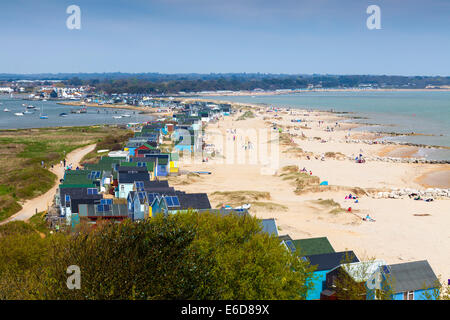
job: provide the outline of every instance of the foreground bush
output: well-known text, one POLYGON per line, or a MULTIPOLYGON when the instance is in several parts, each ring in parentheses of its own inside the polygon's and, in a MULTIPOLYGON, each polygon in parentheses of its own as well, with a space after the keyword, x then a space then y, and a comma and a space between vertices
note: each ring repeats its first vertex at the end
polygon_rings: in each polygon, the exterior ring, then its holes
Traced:
POLYGON ((190 212, 167 217, 159 216, 137 224, 127 221, 120 224, 100 223, 94 230, 83 226, 74 234, 59 234, 43 238, 36 232, 14 226, 23 232, 0 235, 0 299, 302 299, 306 296, 307 280, 313 275, 309 265, 288 252, 279 242, 277 238, 263 234, 258 220, 251 217, 223 216, 207 213, 199 214, 190 212), (81 271, 81 290, 69 290, 66 285, 67 276, 66 270, 69 265, 78 265, 81 271))

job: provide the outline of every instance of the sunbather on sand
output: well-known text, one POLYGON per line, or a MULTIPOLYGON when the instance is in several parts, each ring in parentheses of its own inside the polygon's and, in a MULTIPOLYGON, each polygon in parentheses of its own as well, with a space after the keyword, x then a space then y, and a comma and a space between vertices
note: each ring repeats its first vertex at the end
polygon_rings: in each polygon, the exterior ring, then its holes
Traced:
POLYGON ((365 221, 375 222, 376 220, 372 218, 371 218, 369 214, 367 214, 365 218, 362 219, 365 221))

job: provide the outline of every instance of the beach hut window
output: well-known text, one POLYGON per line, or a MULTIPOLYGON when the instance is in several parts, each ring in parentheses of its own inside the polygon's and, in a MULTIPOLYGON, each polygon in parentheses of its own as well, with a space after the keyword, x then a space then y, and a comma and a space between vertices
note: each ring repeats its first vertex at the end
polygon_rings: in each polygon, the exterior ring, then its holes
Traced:
POLYGON ((408 291, 406 292, 403 293, 404 300, 414 300, 414 291, 408 291))
POLYGON ((70 202, 71 200, 70 195, 65 195, 65 199, 66 207, 69 206, 70 206, 70 202))

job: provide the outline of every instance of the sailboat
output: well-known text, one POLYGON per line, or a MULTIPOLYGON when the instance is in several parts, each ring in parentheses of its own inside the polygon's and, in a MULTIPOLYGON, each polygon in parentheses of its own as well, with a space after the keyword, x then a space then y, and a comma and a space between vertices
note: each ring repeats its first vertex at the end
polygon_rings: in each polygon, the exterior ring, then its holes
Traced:
POLYGON ((5 112, 9 112, 12 111, 7 108, 4 108, 3 112, 4 111, 5 112))
POLYGON ((17 112, 19 113, 14 113, 15 116, 22 116, 25 114, 21 112, 17 112))
POLYGON ((43 109, 43 105, 41 108, 40 119, 48 119, 48 117, 49 116, 42 114, 43 109))

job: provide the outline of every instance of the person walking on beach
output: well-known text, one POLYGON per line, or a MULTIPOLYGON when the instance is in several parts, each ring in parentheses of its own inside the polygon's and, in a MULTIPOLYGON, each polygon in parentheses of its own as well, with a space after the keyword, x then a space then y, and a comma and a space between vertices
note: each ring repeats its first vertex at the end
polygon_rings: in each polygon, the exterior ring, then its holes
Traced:
POLYGON ((66 159, 64 159, 63 162, 64 163, 64 167, 66 167, 66 159))

